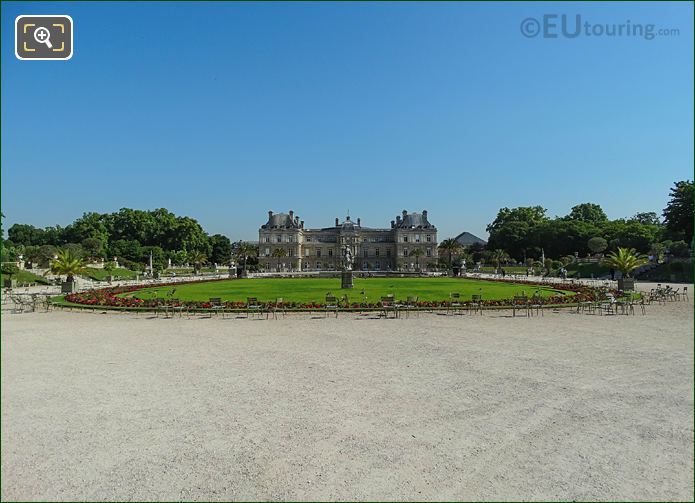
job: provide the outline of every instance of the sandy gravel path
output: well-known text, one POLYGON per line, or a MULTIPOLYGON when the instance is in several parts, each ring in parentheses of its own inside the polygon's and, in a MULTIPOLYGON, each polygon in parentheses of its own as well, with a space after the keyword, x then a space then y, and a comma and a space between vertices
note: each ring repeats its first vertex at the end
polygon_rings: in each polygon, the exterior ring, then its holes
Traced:
POLYGON ((317 320, 305 315, 278 320, 154 319, 144 316, 58 312, 2 316, 2 500, 223 500, 238 499, 503 500, 693 500, 693 308, 692 301, 650 307, 647 316, 595 316, 548 312, 543 318, 510 318, 507 313, 486 313, 484 317, 428 315, 406 320, 383 320, 348 316, 317 320))

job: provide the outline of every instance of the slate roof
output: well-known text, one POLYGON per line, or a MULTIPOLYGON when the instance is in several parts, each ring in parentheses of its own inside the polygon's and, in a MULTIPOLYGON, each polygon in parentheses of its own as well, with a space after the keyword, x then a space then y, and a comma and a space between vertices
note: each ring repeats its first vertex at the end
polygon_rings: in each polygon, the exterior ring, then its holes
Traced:
POLYGON ((469 246, 475 244, 479 244, 486 245, 487 243, 486 241, 468 232, 464 231, 455 238, 454 239, 462 246, 469 246))

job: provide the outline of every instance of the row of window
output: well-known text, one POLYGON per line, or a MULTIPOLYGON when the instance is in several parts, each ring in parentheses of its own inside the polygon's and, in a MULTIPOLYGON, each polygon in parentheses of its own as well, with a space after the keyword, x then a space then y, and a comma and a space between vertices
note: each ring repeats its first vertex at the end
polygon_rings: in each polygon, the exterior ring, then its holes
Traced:
MULTIPOLYGON (((370 255, 370 249, 363 249, 363 257, 367 258, 371 256, 380 257, 380 249, 376 247, 370 255)), ((433 257, 432 248, 427 248, 425 251, 425 257, 433 257)), ((286 252, 286 256, 290 257, 294 257, 295 249, 288 249, 286 252)), ((265 247, 264 252, 261 256, 271 256, 271 252, 269 247, 265 247)), ((402 251, 402 256, 407 257, 411 254, 408 248, 404 248, 402 251)), ((315 257, 322 257, 322 249, 318 247, 315 251, 315 257)), ((327 257, 333 257, 334 249, 330 248, 327 251, 327 257)), ((304 256, 308 257, 313 255, 310 255, 311 249, 306 248, 304 251, 304 256)), ((391 249, 386 249, 386 257, 391 257, 391 249)))
MULTIPOLYGON (((291 235, 276 235, 273 242, 280 243, 295 243, 295 236, 291 235)), ((421 235, 416 233, 413 237, 406 235, 402 236, 402 242, 410 242, 421 243, 421 235)), ((370 242, 374 243, 379 242, 388 242, 388 240, 380 238, 363 238, 363 242, 370 242)), ((267 243, 271 242, 271 235, 267 235, 263 238, 263 242, 267 243)), ((425 242, 432 242, 432 235, 429 234, 425 235, 425 242)), ((312 242, 312 237, 308 237, 304 240, 307 242, 312 242)), ((326 242, 328 241, 318 239, 316 242, 326 242)))

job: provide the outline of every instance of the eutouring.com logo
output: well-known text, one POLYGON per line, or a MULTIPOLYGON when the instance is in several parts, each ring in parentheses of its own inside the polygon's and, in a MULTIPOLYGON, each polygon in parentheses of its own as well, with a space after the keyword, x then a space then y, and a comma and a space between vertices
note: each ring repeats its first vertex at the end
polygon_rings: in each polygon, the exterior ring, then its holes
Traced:
POLYGON ((634 23, 629 20, 622 23, 593 23, 583 20, 580 14, 573 15, 559 14, 546 14, 539 18, 529 17, 523 20, 520 25, 521 33, 528 38, 540 37, 545 38, 567 38, 572 39, 580 37, 627 37, 642 38, 646 40, 652 40, 657 37, 671 36, 678 36, 681 32, 676 28, 658 28, 653 24, 634 23))

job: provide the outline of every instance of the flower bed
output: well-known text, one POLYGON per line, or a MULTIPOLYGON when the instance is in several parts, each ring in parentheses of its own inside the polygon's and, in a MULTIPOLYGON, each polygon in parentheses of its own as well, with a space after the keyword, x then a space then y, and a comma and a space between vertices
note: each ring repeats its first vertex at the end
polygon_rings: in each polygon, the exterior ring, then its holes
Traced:
MULTIPOLYGON (((66 295, 64 299, 69 303, 87 306, 98 306, 108 308, 141 309, 156 309, 163 306, 174 307, 185 307, 196 310, 205 310, 213 307, 209 301, 184 301, 176 299, 144 299, 120 295, 152 287, 148 285, 144 286, 112 287, 92 290, 66 295)), ((524 284, 531 290, 535 287, 541 287, 575 293, 573 295, 559 294, 541 298, 540 303, 547 305, 575 305, 579 302, 594 301, 604 298, 606 290, 582 285, 573 285, 529 282, 524 284)), ((324 309, 327 305, 317 302, 284 302, 283 307, 292 310, 309 310, 324 309)), ((483 300, 479 303, 486 308, 500 308, 513 306, 515 301, 512 297, 507 299, 483 300)), ((439 301, 421 301, 417 303, 417 308, 428 309, 444 309, 450 304, 449 299, 439 301)), ((341 307, 347 310, 359 310, 380 309, 382 305, 378 302, 366 303, 358 303, 354 302, 341 307)), ((229 310, 243 310, 249 308, 246 302, 228 302, 221 303, 229 310)), ((188 282, 158 284, 157 287, 175 287, 188 282)), ((485 281, 515 283, 514 281, 497 278, 493 278, 485 281)), ((259 302, 262 308, 274 307, 276 303, 270 302, 259 302)), ((462 300, 459 304, 466 306, 473 301, 462 300)), ((613 291, 615 297, 621 297, 621 292, 613 291)), ((224 279, 210 281, 226 281, 224 279)))

